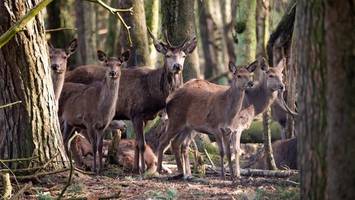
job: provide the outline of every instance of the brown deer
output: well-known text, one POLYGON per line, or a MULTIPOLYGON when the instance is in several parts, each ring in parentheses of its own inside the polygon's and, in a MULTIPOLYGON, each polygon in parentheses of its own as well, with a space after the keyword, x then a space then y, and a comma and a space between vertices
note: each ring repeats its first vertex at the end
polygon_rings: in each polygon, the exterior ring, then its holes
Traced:
MULTIPOLYGON (((280 101, 280 104, 285 111, 292 115, 296 115, 296 113, 290 110, 287 106, 283 98, 283 92, 285 87, 282 81, 283 76, 282 73, 284 66, 284 59, 279 63, 277 67, 271 68, 270 69, 266 63, 265 59, 261 58, 263 59, 258 59, 258 64, 262 70, 261 77, 257 84, 253 87, 249 88, 245 91, 245 95, 242 107, 239 113, 235 116, 231 125, 220 129, 226 135, 231 135, 232 146, 235 153, 235 175, 240 178, 239 154, 240 156, 240 139, 242 131, 249 128, 255 116, 263 112, 277 99, 280 101)), ((186 149, 190 143, 192 138, 191 134, 182 134, 175 143, 180 144, 184 143, 186 149)), ((185 163, 188 163, 187 151, 184 151, 186 160, 185 163)), ((208 82, 203 82, 202 87, 206 87, 209 85, 208 82)), ((227 154, 229 148, 231 148, 227 146, 227 154)), ((159 166, 159 157, 158 159, 158 168, 159 166)), ((170 123, 170 117, 168 113, 169 119, 170 123)))
POLYGON ((67 69, 67 63, 68 59, 76 50, 78 44, 77 43, 77 39, 73 39, 65 49, 54 48, 53 46, 49 44, 49 52, 50 60, 51 74, 53 86, 54 88, 55 100, 57 104, 62 90, 65 78, 65 74, 67 69))
POLYGON ((99 172, 102 168, 102 150, 104 131, 108 127, 114 116, 118 96, 118 92, 121 74, 120 65, 124 62, 126 57, 121 57, 120 59, 114 58, 108 58, 104 52, 98 50, 98 57, 99 61, 103 62, 105 75, 103 76, 101 80, 86 85, 78 83, 65 83, 63 89, 59 102, 59 113, 64 125, 63 132, 64 143, 67 144, 74 130, 81 129, 86 129, 85 136, 92 146, 92 150, 94 159, 94 164, 93 171, 98 172, 96 166, 96 154, 99 153, 99 172))
MULTIPOLYGON (((233 76, 230 86, 222 86, 214 84, 204 80, 192 80, 185 83, 183 87, 179 89, 169 97, 166 108, 168 116, 168 125, 166 133, 162 137, 157 150, 158 156, 158 173, 162 168, 163 154, 171 139, 175 138, 172 142, 172 148, 175 155, 177 166, 180 173, 186 178, 191 174, 190 166, 187 158, 188 154, 187 148, 182 147, 183 155, 183 161, 181 161, 180 154, 180 138, 183 140, 185 136, 189 136, 193 130, 209 134, 215 135, 219 149, 222 163, 224 156, 224 145, 229 143, 230 138, 222 132, 223 128, 231 125, 236 114, 237 115, 241 108, 246 88, 254 86, 250 78, 250 73, 254 71, 257 66, 255 62, 247 66, 239 69, 230 61, 229 69, 233 76)), ((232 173, 233 173, 230 148, 226 148, 227 156, 229 160, 229 166, 232 173)), ((224 168, 222 164, 222 177, 224 177, 224 168)))
MULTIPOLYGON (((115 119, 127 120, 128 119, 132 120, 136 136, 137 146, 135 152, 134 166, 136 170, 138 169, 140 173, 144 171, 145 165, 144 160, 145 138, 143 131, 145 122, 154 118, 158 112, 166 106, 166 98, 176 89, 181 86, 183 82, 182 77, 183 64, 187 55, 193 52, 197 43, 196 36, 189 40, 185 40, 182 44, 175 46, 171 45, 170 42, 166 43, 156 40, 150 32, 156 50, 164 55, 164 66, 156 69, 141 67, 133 69, 122 69, 122 77, 120 82, 119 97, 116 106, 115 119)), ((66 82, 71 82, 88 84, 101 79, 104 75, 105 69, 100 66, 81 66, 72 71, 66 78, 66 82)))

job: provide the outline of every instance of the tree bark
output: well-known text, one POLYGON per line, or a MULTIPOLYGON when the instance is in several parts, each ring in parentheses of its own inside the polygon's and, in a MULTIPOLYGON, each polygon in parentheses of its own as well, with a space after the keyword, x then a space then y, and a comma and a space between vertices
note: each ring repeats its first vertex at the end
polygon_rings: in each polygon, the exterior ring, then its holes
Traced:
POLYGON ((96 21, 95 14, 96 16, 95 7, 97 5, 84 1, 79 0, 75 1, 76 21, 76 26, 78 29, 78 50, 76 54, 77 56, 77 64, 82 65, 96 63, 97 53, 96 54, 97 49, 96 44, 97 40, 96 39, 96 21))
POLYGON ((255 15, 256 7, 256 0, 239 0, 237 7, 237 16, 236 31, 238 34, 238 39, 237 52, 238 56, 237 65, 245 65, 253 61, 254 61, 256 52, 256 19, 255 15))
MULTIPOLYGON (((131 53, 130 58, 128 62, 128 66, 146 66, 150 64, 149 55, 149 51, 147 33, 144 5, 144 0, 120 0, 120 8, 126 8, 133 7, 133 15, 127 13, 121 13, 126 22, 131 28, 130 30, 132 42, 131 53)), ((126 30, 122 30, 120 38, 121 44, 121 51, 126 50, 130 48, 129 43, 127 38, 127 34, 126 30)), ((125 27, 122 26, 121 29, 125 27)))
MULTIPOLYGON (((118 41, 119 32, 120 28, 118 21, 117 16, 110 14, 109 13, 108 22, 108 30, 105 47, 108 55, 116 56, 119 57, 121 52, 118 52, 117 46, 116 44, 118 41)), ((112 0, 110 6, 114 8, 115 8, 119 6, 119 0, 112 0)))
MULTIPOLYGON (((162 0, 161 10, 163 17, 162 25, 163 27, 163 31, 167 30, 168 36, 170 41, 173 45, 177 45, 187 38, 191 39, 190 38, 196 35, 195 30, 195 19, 194 15, 195 11, 195 0, 162 0)), ((186 81, 193 78, 199 78, 200 75, 198 51, 197 49, 187 57, 185 61, 183 73, 184 80, 186 81)))
MULTIPOLYGON (((152 33, 157 37, 158 37, 158 32, 160 25, 160 19, 159 12, 158 12, 160 8, 160 1, 158 0, 148 0, 150 1, 145 1, 146 5, 146 18, 147 24, 152 33)), ((158 55, 153 43, 153 40, 148 40, 149 46, 149 51, 150 65, 153 66, 156 64, 157 60, 157 55, 158 55)))
POLYGON ((301 199, 325 199, 325 190, 327 181, 326 172, 327 167, 326 158, 326 152, 328 147, 328 143, 326 131, 327 119, 327 107, 326 94, 327 82, 326 77, 327 73, 325 51, 324 30, 324 5, 322 0, 301 0, 297 1, 296 18, 293 37, 294 45, 292 45, 293 59, 293 65, 298 67, 299 72, 297 76, 298 106, 299 120, 296 124, 296 130, 298 134, 298 152, 301 175, 301 199))
POLYGON ((341 1, 329 0, 325 2, 325 32, 327 64, 327 72, 326 76, 328 85, 326 94, 327 98, 326 105, 328 110, 327 121, 328 119, 326 135, 328 136, 327 153, 327 179, 326 198, 334 200, 340 199, 345 200, 355 199, 355 162, 354 158, 355 152, 355 98, 354 94, 355 90, 355 40, 354 36, 355 28, 354 1, 341 1))
MULTIPOLYGON (((38 166, 42 165, 48 161, 59 152, 54 161, 48 165, 51 168, 56 168, 63 167, 67 158, 63 147, 62 138, 59 126, 52 83, 50 76, 49 62, 45 37, 43 17, 40 13, 35 19, 27 24, 26 29, 19 33, 5 46, 0 49, 0 88, 0 105, 20 100, 22 103, 12 107, 5 108, 0 110, 0 134, 5 134, 5 140, 4 144, 0 144, 0 159, 10 159, 37 156, 39 162, 32 162, 30 166, 38 166)), ((0 5, 0 34, 4 33, 9 28, 34 6, 40 1, 36 0, 4 0, 0 5)), ((28 167, 29 161, 18 163, 13 162, 8 164, 12 168, 28 167)))

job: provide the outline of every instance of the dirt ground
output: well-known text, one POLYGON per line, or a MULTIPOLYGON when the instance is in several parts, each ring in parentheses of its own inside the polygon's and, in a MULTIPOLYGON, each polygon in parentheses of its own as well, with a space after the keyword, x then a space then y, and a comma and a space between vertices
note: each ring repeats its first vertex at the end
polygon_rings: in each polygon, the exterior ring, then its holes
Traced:
MULTIPOLYGON (((100 176, 90 175, 75 172, 72 183, 68 188, 63 199, 159 199, 249 199, 299 199, 299 188, 294 186, 290 186, 285 179, 247 177, 243 177, 234 182, 228 180, 221 180, 219 175, 208 169, 207 174, 204 178, 197 178, 188 181, 184 180, 171 180, 172 175, 161 175, 160 177, 148 178, 142 178, 138 175, 130 173, 124 172, 117 166, 112 165, 107 167, 104 173, 100 176)), ((57 198, 68 179, 68 172, 64 173, 40 178, 40 183, 34 183, 33 187, 24 194, 21 199, 33 199, 48 200, 57 198)), ((13 185, 15 189, 17 185, 13 185)))

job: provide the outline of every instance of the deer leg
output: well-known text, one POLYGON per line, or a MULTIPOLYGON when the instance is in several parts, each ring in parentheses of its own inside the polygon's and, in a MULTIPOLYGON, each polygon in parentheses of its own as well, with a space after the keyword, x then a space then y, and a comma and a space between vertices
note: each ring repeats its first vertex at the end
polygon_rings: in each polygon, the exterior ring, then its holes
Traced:
POLYGON ((180 149, 181 143, 178 142, 178 138, 175 138, 171 143, 171 147, 173 154, 174 152, 177 168, 179 173, 184 174, 183 165, 182 163, 180 149))
POLYGON ((236 139, 235 140, 235 150, 236 148, 235 157, 235 161, 236 173, 235 173, 238 178, 240 177, 240 155, 241 151, 240 146, 240 141, 242 132, 241 130, 237 130, 235 134, 236 139))
POLYGON ((221 178, 224 179, 225 179, 224 161, 224 145, 222 140, 219 135, 216 135, 216 142, 219 148, 220 157, 221 173, 221 178))
POLYGON ((138 118, 134 118, 133 121, 133 125, 135 130, 136 136, 136 143, 137 145, 135 153, 134 169, 138 169, 140 174, 145 172, 145 168, 144 154, 145 148, 145 139, 144 135, 143 130, 144 123, 142 119, 138 118))
POLYGON ((234 177, 234 171, 232 162, 231 157, 231 148, 230 150, 231 142, 231 138, 234 138, 230 136, 230 134, 227 135, 225 132, 223 135, 222 133, 223 142, 225 145, 226 154, 228 162, 229 168, 231 175, 233 181, 234 177))
POLYGON ((187 178, 192 176, 190 163, 189 158, 189 147, 191 143, 193 138, 194 138, 195 134, 191 134, 191 131, 189 131, 187 136, 184 140, 182 144, 182 152, 184 161, 185 177, 187 178))
POLYGON ((70 138, 71 137, 74 130, 74 126, 69 125, 65 120, 63 123, 63 142, 65 146, 65 149, 67 153, 67 155, 70 149, 67 149, 71 147, 68 147, 68 143, 70 138))
POLYGON ((103 159, 102 161, 103 157, 102 159, 103 155, 103 131, 99 131, 101 132, 98 135, 98 146, 99 162, 99 174, 102 170, 103 168, 103 159))
POLYGON ((97 139, 97 135, 95 131, 95 130, 92 129, 94 128, 91 128, 87 129, 89 137, 91 138, 89 139, 92 146, 93 158, 93 166, 92 171, 96 173, 97 171, 97 161, 96 163, 97 159, 96 160, 97 152, 97 146, 98 148, 97 141, 98 143, 97 139))

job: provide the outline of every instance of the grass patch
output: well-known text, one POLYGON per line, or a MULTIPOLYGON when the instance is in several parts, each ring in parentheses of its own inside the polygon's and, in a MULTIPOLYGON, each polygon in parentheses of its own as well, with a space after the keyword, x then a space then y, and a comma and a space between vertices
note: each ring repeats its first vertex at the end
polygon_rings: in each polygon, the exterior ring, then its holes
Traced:
POLYGON ((256 189, 256 194, 254 200, 274 199, 277 200, 296 200, 300 199, 299 190, 298 188, 288 187, 284 187, 278 186, 280 187, 276 187, 276 190, 272 191, 261 189, 256 189))

